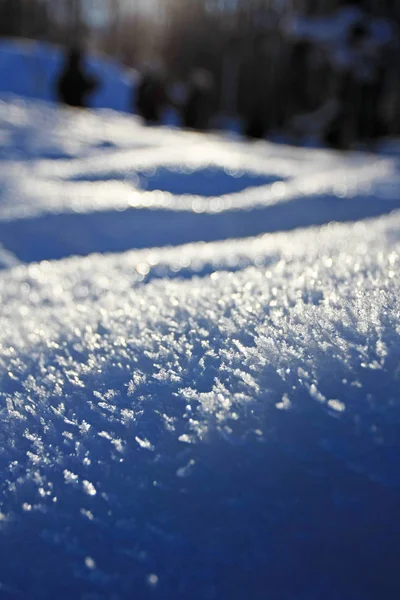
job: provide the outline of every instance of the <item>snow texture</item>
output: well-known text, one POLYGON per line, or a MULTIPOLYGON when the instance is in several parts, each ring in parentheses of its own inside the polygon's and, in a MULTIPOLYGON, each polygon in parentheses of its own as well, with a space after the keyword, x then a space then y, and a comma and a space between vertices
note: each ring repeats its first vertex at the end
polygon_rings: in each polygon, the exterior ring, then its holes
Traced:
POLYGON ((38 102, 16 100, 0 103, 0 301, 0 536, 0 599, 46 600, 78 598, 83 600, 172 599, 372 600, 397 598, 400 592, 397 570, 400 547, 399 400, 400 207, 398 159, 395 151, 379 156, 294 148, 160 128, 144 128, 136 119, 108 111, 82 113, 56 109, 38 102))

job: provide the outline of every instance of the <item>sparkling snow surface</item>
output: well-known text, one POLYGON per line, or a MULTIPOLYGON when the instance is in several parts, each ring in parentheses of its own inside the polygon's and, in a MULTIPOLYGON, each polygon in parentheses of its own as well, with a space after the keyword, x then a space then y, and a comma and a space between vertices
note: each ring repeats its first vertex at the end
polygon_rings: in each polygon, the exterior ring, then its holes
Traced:
POLYGON ((136 119, 107 111, 87 114, 18 101, 0 104, 0 437, 0 535, 0 598, 109 600, 150 599, 390 600, 399 597, 398 562, 400 547, 399 390, 400 368, 400 210, 399 178, 397 157, 336 153, 256 143, 167 129, 143 128, 136 119))

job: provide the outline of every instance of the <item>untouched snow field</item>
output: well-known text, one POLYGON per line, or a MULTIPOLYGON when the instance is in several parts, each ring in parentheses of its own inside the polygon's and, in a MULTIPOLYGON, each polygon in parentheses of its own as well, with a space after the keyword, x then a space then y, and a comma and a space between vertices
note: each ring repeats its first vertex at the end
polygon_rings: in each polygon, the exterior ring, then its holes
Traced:
POLYGON ((399 597, 400 499, 399 297, 400 207, 398 158, 308 150, 161 128, 144 128, 137 119, 109 111, 87 112, 60 110, 33 100, 0 102, 0 466, 0 599, 45 600, 78 598, 84 600, 170 599, 217 600, 393 600, 399 597))

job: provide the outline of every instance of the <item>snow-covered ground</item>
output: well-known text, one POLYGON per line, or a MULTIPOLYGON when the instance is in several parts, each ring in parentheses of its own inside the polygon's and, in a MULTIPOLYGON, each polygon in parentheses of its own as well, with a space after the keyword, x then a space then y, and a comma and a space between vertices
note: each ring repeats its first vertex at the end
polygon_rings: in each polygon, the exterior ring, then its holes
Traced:
POLYGON ((13 99, 0 103, 0 462, 0 598, 109 600, 150 599, 392 600, 399 596, 400 509, 399 285, 400 229, 399 163, 396 153, 378 156, 296 148, 162 128, 145 128, 133 117, 106 110, 88 112, 60 109, 38 102, 13 99))

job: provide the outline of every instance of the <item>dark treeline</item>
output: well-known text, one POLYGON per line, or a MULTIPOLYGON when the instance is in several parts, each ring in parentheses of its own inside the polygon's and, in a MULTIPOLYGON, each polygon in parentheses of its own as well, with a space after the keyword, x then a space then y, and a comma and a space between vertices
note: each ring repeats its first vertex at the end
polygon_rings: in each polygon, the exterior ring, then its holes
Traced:
POLYGON ((364 106, 364 121, 379 121, 371 134, 400 134, 400 102, 399 45, 397 41, 397 30, 400 24, 400 2, 394 0, 91 0, 0 0, 0 34, 36 38, 64 44, 85 44, 86 48, 104 52, 126 65, 140 70, 156 65, 169 82, 188 82, 196 69, 206 70, 212 76, 215 87, 214 114, 226 117, 241 117, 247 133, 259 138, 270 131, 288 130, 295 136, 320 128, 330 129, 326 133, 333 145, 346 146, 345 136, 358 137, 359 127, 343 111, 356 113, 364 106), (348 28, 347 39, 342 45, 324 40, 319 32, 341 9, 361 13, 360 22, 348 28), (391 24, 393 37, 377 51, 376 44, 365 44, 367 19, 391 24), (345 135, 337 131, 339 120, 347 122, 345 135), (360 59, 362 44, 367 48, 364 59, 360 59), (363 93, 368 95, 369 107, 366 111, 363 93))

